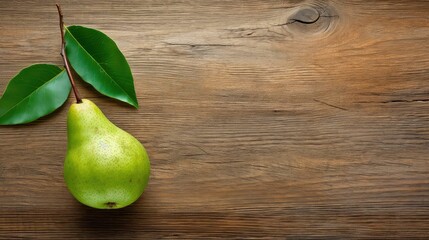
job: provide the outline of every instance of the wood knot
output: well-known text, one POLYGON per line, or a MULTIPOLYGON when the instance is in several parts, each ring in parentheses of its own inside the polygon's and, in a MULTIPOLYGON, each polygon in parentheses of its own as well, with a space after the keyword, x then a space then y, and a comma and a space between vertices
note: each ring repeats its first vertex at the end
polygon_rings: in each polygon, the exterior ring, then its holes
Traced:
POLYGON ((308 5, 297 7, 295 11, 289 16, 287 22, 283 27, 287 28, 287 30, 295 35, 308 35, 325 34, 331 31, 334 27, 339 17, 334 8, 326 3, 319 2, 308 5))
POLYGON ((315 8, 309 7, 305 7, 301 9, 300 9, 292 15, 289 19, 289 24, 295 23, 308 24, 313 24, 317 22, 320 18, 320 14, 315 8))

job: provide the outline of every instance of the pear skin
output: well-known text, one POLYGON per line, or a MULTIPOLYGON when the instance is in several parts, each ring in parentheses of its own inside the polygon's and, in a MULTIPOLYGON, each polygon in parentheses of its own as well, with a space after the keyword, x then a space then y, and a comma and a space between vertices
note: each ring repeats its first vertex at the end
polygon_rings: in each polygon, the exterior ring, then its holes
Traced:
POLYGON ((101 209, 113 209, 125 207, 136 201, 141 195, 148 184, 150 173, 150 162, 145 149, 141 143, 130 134, 119 128, 109 121, 98 107, 91 100, 83 99, 81 103, 73 103, 68 112, 67 125, 68 139, 66 159, 64 165, 64 176, 67 187, 73 196, 80 202, 91 207, 101 209))

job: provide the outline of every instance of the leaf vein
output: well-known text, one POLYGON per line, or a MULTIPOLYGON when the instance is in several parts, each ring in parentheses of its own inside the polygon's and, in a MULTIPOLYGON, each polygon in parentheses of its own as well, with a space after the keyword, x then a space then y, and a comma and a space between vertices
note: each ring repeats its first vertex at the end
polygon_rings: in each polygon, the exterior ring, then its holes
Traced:
POLYGON ((47 84, 51 82, 55 79, 61 74, 64 72, 64 68, 60 73, 56 75, 49 80, 44 83, 38 87, 28 95, 20 101, 14 105, 8 110, 3 114, 0 116, 0 120, 2 118, 12 110, 22 103, 25 100, 29 98, 33 95, 41 89, 39 88, 41 88, 47 84))

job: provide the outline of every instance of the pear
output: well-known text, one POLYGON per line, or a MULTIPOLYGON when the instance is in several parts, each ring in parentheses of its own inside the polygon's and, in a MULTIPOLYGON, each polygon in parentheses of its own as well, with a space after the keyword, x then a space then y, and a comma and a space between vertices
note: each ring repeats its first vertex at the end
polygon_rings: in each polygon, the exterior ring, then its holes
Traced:
POLYGON ((67 125, 68 138, 67 151, 64 167, 64 176, 67 187, 73 196, 80 202, 91 207, 101 209, 112 209, 125 207, 136 201, 140 197, 148 183, 150 172, 150 162, 145 149, 141 143, 130 134, 119 128, 109 121, 98 107, 91 101, 83 98, 81 103, 73 103, 68 112, 67 125))

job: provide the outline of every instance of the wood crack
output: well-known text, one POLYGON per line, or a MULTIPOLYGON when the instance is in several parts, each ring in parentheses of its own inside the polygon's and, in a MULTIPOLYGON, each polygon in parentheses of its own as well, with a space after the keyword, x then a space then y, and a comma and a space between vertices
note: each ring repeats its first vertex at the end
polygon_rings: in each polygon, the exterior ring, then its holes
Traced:
POLYGON ((187 46, 192 48, 199 47, 228 47, 241 46, 239 45, 231 44, 227 44, 211 43, 213 44, 207 43, 179 43, 165 42, 166 41, 162 42, 167 45, 176 46, 187 46))
POLYGON ((348 111, 348 109, 341 107, 331 104, 328 103, 317 99, 313 99, 314 101, 328 106, 338 109, 345 111, 348 111))
POLYGON ((394 100, 384 101, 381 103, 402 103, 406 102, 404 103, 419 102, 429 102, 429 99, 413 99, 409 100, 403 99, 396 99, 394 100))
POLYGON ((318 16, 315 20, 309 21, 308 21, 297 19, 294 18, 289 21, 285 23, 271 25, 274 26, 284 26, 289 25, 294 23, 309 24, 313 24, 317 22, 321 18, 337 18, 340 16, 338 15, 318 15, 318 16))

